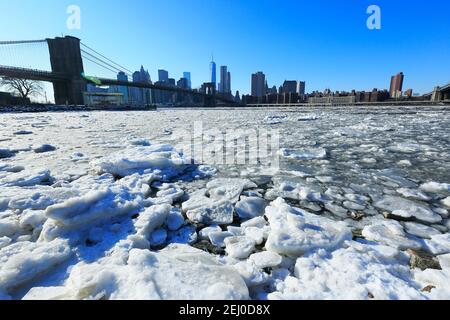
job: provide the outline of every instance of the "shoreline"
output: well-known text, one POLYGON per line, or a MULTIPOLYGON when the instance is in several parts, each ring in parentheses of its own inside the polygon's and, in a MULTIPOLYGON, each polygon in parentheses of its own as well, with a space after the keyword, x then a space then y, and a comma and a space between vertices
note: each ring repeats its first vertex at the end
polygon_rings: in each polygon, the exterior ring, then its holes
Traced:
POLYGON ((446 103, 439 103, 441 104, 397 105, 338 105, 334 106, 316 105, 295 105, 291 106, 287 105, 247 106, 218 106, 213 108, 209 107, 184 106, 178 107, 165 107, 143 108, 131 107, 133 108, 121 107, 110 107, 102 108, 98 107, 64 106, 47 106, 43 107, 29 106, 0 107, 0 114, 41 113, 84 112, 116 112, 165 111, 188 110, 274 110, 284 112, 307 111, 316 111, 320 110, 333 111, 356 110, 372 111, 395 110, 422 111, 430 110, 437 111, 450 111, 450 104, 446 103))

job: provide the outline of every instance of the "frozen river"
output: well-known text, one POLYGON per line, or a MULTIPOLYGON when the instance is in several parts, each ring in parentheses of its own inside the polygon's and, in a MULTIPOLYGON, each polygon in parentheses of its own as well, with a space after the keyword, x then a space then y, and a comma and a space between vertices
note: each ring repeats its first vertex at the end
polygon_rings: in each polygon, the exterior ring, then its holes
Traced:
POLYGON ((443 107, 391 108, 365 108, 166 110, 155 112, 28 113, 0 114, 0 298, 95 299, 347 299, 450 299, 450 110, 443 107), (237 156, 261 152, 261 133, 268 133, 270 155, 244 165, 228 161, 230 153, 206 159, 188 151, 200 148, 221 155, 224 144, 218 137, 232 136, 237 156), (203 139, 197 140, 200 125, 203 139), (239 140, 248 148, 240 148, 239 140))

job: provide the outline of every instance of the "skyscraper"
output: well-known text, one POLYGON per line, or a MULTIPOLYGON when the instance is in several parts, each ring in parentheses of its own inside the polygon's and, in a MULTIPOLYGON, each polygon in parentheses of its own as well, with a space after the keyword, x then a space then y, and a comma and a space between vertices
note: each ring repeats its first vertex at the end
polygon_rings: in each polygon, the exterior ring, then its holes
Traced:
MULTIPOLYGON (((123 100, 124 102, 128 103, 129 99, 128 87, 122 86, 118 86, 118 89, 117 87, 118 92, 123 94, 123 100)), ((128 82, 128 76, 122 71, 120 72, 119 72, 117 76, 117 80, 122 81, 124 81, 128 82)))
POLYGON ((191 73, 189 72, 183 72, 183 78, 187 79, 188 88, 191 89, 192 87, 191 77, 191 73))
POLYGON ((252 75, 251 94, 252 96, 257 97, 261 97, 265 95, 265 91, 266 83, 265 74, 262 72, 258 72, 252 75))
POLYGON ((158 81, 161 82, 168 82, 169 80, 169 75, 168 71, 161 69, 159 69, 158 72, 158 81))
MULTIPOLYGON (((136 88, 132 88, 131 87, 130 92, 132 103, 141 105, 142 104, 148 104, 152 103, 152 100, 151 93, 150 89, 136 88)), ((133 73, 133 82, 138 83, 146 83, 151 84, 151 78, 149 72, 145 70, 143 66, 142 65, 140 71, 137 71, 133 73)))
POLYGON ((215 87, 216 85, 216 64, 213 60, 215 59, 212 59, 212 60, 210 64, 211 78, 211 83, 213 83, 215 87))
POLYGON ((283 84, 283 93, 296 93, 297 89, 297 81, 291 80, 285 80, 283 84))
POLYGON ((393 98, 397 98, 401 96, 401 94, 403 86, 404 76, 403 72, 401 72, 396 75, 391 77, 390 92, 390 97, 393 98))
POLYGON ((306 83, 305 81, 298 81, 297 84, 297 94, 298 92, 299 96, 301 96, 305 95, 306 83))
POLYGON ((221 66, 220 70, 221 70, 220 78, 219 91, 220 93, 225 94, 230 94, 231 92, 231 75, 229 71, 228 73, 227 66, 221 66))

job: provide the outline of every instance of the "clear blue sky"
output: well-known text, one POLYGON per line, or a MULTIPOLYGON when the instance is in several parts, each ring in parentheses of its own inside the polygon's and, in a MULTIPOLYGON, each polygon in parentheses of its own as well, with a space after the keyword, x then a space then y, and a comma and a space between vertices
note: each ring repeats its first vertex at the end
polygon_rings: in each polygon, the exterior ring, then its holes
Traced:
MULTIPOLYGON (((148 68, 153 80, 157 79, 157 68, 163 68, 169 71, 171 77, 180 78, 183 71, 192 71, 193 86, 198 86, 209 79, 209 62, 213 51, 217 66, 228 65, 232 75, 232 89, 246 93, 250 92, 250 77, 252 72, 261 71, 266 73, 270 85, 280 85, 285 79, 306 80, 308 92, 328 88, 335 90, 370 90, 375 87, 388 88, 391 75, 401 71, 405 73, 405 86, 421 93, 428 92, 436 85, 441 85, 450 81, 450 21, 449 16, 450 4, 449 0, 341 0, 319 1, 285 0, 108 0, 21 0, 17 1, 0 0, 0 40, 36 39, 70 34, 79 37, 85 43, 132 70, 137 70, 141 64, 148 68), (374 3, 381 7, 382 30, 369 31, 366 26, 366 8, 374 3), (81 7, 81 30, 67 30, 66 25, 66 9, 71 3, 81 7)), ((86 66, 87 72, 93 73, 97 71, 86 66)))

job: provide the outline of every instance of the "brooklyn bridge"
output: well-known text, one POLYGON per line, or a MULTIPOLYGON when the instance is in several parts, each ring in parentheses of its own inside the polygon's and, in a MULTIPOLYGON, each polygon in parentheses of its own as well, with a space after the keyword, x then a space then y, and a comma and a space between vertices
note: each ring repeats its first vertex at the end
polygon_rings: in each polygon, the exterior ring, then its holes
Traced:
POLYGON ((213 107, 218 104, 233 105, 235 101, 216 92, 215 83, 205 83, 200 90, 181 88, 176 86, 156 84, 149 82, 134 82, 120 80, 93 75, 85 76, 85 66, 86 62, 113 73, 124 72, 127 76, 132 77, 131 71, 83 43, 80 39, 70 36, 52 38, 50 39, 34 40, 0 41, 0 55, 8 56, 13 65, 5 65, 0 59, 0 77, 7 77, 48 82, 52 83, 53 87, 55 104, 84 105, 84 99, 83 95, 87 88, 88 83, 103 86, 118 86, 128 88, 136 88, 157 90, 161 92, 176 93, 198 100, 206 107, 213 107), (27 63, 21 62, 21 54, 34 49, 36 45, 48 47, 48 53, 50 65, 50 70, 43 70, 36 66, 31 66, 27 63))

